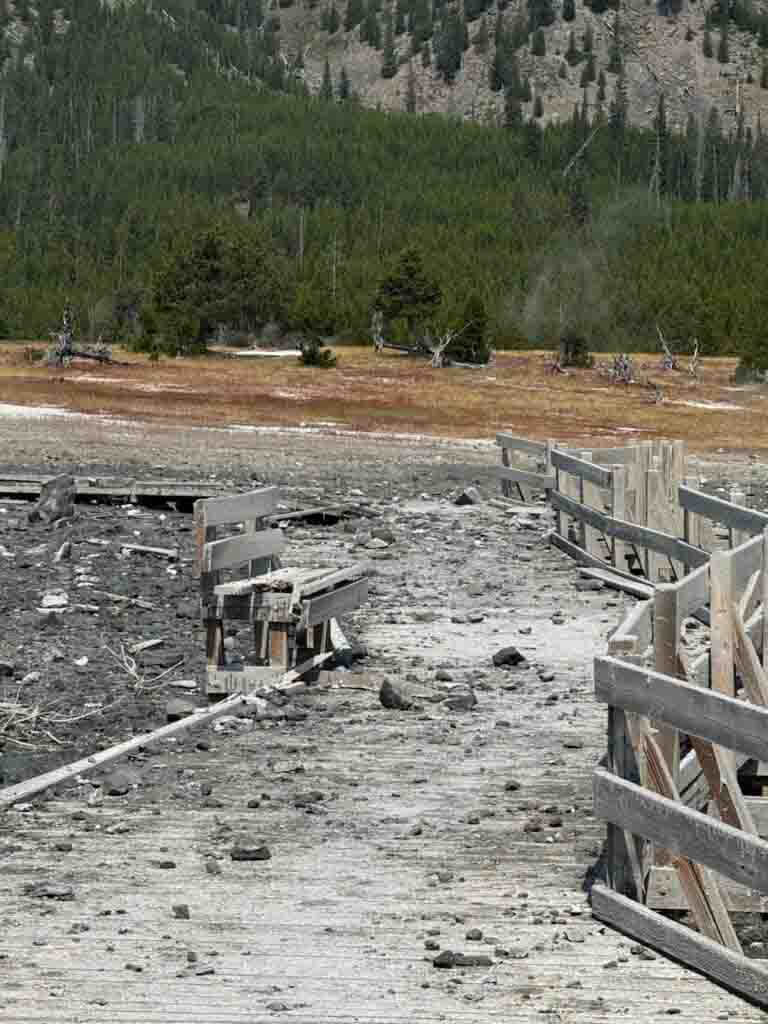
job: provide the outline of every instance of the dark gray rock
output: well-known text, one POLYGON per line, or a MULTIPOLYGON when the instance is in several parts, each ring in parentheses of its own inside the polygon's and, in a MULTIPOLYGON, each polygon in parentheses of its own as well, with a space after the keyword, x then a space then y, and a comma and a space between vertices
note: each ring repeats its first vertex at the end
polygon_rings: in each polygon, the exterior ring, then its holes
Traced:
POLYGON ((242 839, 237 841, 230 851, 230 856, 233 861, 265 861, 271 859, 271 852, 266 844, 246 839, 242 839))
POLYGON ((515 646, 510 646, 499 649, 492 657, 493 664, 497 667, 508 666, 514 667, 527 662, 524 656, 515 646))
POLYGON ((483 499, 477 488, 473 486, 469 486, 460 493, 453 503, 458 506, 475 505, 482 504, 483 499))
POLYGON ((133 769, 125 767, 118 767, 109 772, 102 780, 102 788, 104 793, 109 796, 123 796, 130 792, 133 787, 141 784, 141 777, 139 773, 133 769))
POLYGON ((74 506, 76 491, 74 478, 69 475, 61 475, 49 481, 42 486, 39 499, 28 513, 28 521, 32 523, 40 521, 48 524, 64 518, 71 518, 74 514, 74 506))
POLYGON ((406 697, 386 678, 381 685, 379 693, 379 698, 381 705, 385 708, 392 710, 407 710, 411 708, 412 702, 406 697))
POLYGON ((443 705, 453 711, 468 711, 473 709, 478 703, 474 692, 471 688, 467 688, 454 691, 443 700, 443 705))

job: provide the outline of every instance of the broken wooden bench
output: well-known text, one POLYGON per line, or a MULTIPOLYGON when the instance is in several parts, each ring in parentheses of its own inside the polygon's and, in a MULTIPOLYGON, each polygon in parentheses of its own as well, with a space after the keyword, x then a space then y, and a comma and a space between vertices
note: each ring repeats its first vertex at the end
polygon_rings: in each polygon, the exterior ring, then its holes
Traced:
POLYGON ((281 567, 279 557, 285 546, 283 530, 267 527, 267 520, 273 518, 279 497, 278 488, 271 487, 230 497, 203 499, 195 503, 198 567, 200 579, 201 613, 206 635, 207 670, 204 691, 209 698, 244 691, 262 683, 269 686, 291 669, 298 674, 314 669, 332 655, 331 623, 334 618, 359 606, 367 598, 368 586, 364 564, 309 569, 281 567), (225 637, 228 622, 250 622, 253 631, 254 663, 240 667, 226 664, 225 637))

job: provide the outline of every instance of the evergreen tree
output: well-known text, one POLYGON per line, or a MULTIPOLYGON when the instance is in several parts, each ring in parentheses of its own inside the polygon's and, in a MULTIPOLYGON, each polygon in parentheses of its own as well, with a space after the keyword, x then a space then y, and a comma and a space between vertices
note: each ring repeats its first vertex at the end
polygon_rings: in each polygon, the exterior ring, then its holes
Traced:
POLYGON ((381 49, 381 30, 376 11, 374 0, 368 0, 365 14, 361 29, 361 41, 365 42, 375 49, 381 49))
POLYGON ((532 91, 529 78, 524 77, 521 82, 519 95, 523 102, 530 102, 532 98, 532 91))
POLYGON ((434 315, 442 300, 441 288, 425 273, 422 251, 415 247, 409 247, 402 251, 389 274, 379 282, 373 306, 380 311, 387 322, 404 321, 409 339, 414 339, 417 329, 422 328, 434 315))
POLYGON ((575 17, 575 4, 574 0, 563 0, 562 16, 564 21, 569 22, 573 21, 575 17))
POLYGON ((397 73, 398 68, 394 37, 394 30, 391 15, 388 13, 385 17, 384 39, 381 72, 382 77, 386 79, 393 78, 397 73))
POLYGON ((606 99, 606 77, 602 68, 598 75, 597 82, 596 102, 603 104, 606 99))
POLYGON ((541 161, 543 135, 542 130, 537 121, 529 118, 524 127, 523 151, 526 158, 534 167, 538 167, 541 161))
POLYGON ((430 0, 413 0, 413 5, 411 9, 410 23, 412 54, 415 55, 421 52, 424 43, 432 37, 433 29, 433 23, 432 8, 430 0))
POLYGON ((531 49, 531 55, 540 57, 546 55, 546 42, 543 30, 539 28, 532 34, 531 49))
POLYGON ((574 66, 582 60, 582 55, 578 50, 576 45, 574 32, 572 30, 569 32, 567 48, 565 55, 565 60, 572 66, 574 66))
POLYGON ((405 33, 407 28, 408 0, 396 0, 395 11, 395 22, 394 27, 395 35, 399 36, 405 33))
POLYGON ((474 49, 478 54, 482 55, 487 52, 489 44, 489 33, 486 18, 481 18, 479 27, 473 41, 474 49))
POLYGON ((531 34, 541 27, 545 27, 553 24, 555 20, 554 10, 552 4, 552 0, 526 0, 528 13, 528 30, 531 34))
POLYGON ((714 53, 712 44, 711 35, 708 27, 706 27, 703 34, 702 45, 702 53, 705 58, 712 58, 714 53))
POLYGON ((346 32, 351 32, 362 22, 365 13, 364 0, 348 0, 344 21, 344 28, 346 32))
POLYGON ((421 51, 421 57, 422 65, 425 69, 431 67, 432 60, 431 55, 431 47, 429 42, 425 41, 422 46, 421 51))
POLYGON ((728 30, 725 24, 721 29, 717 51, 717 60, 721 63, 729 63, 729 49, 728 30))
POLYGON ((319 98, 324 101, 333 101, 333 87, 329 62, 326 57, 324 64, 322 81, 319 92, 319 98))
POLYGON ((582 46, 585 54, 592 54, 594 47, 594 34, 591 25, 588 25, 582 37, 582 46))
POLYGON ((762 65, 760 79, 760 87, 763 89, 768 89, 768 63, 764 60, 762 65))
POLYGON ((532 116, 538 120, 542 117, 544 112, 543 107, 543 101, 541 96, 538 92, 534 98, 532 112, 532 116))
POLYGON ((339 29, 341 25, 341 20, 336 6, 332 2, 328 16, 328 24, 327 31, 331 34, 335 34, 339 29))
POLYGON ((524 120, 522 107, 519 98, 513 89, 508 88, 505 90, 504 103, 504 115, 503 124, 505 128, 518 130, 522 127, 524 120))
POLYGON ((567 80, 568 76, 568 66, 565 61, 561 61, 558 70, 558 78, 567 80))
POLYGON ((461 330, 446 350, 445 354, 451 361, 483 365, 487 363, 491 354, 488 338, 489 322, 485 306, 480 296, 475 293, 469 297, 464 307, 461 318, 462 322, 461 330))
POLYGON ((665 97, 663 93, 658 97, 657 109, 653 124, 655 139, 651 178, 652 192, 659 198, 667 194, 668 180, 667 181, 669 139, 666 115, 665 97))
POLYGON ((595 68, 595 61, 593 53, 589 53, 587 59, 586 63, 582 71, 580 82, 580 86, 583 88, 595 81, 596 77, 595 68))
POLYGON ((609 49, 607 72, 618 75, 622 73, 622 59, 619 30, 619 19, 617 15, 614 25, 614 31, 609 49))
POLYGON ((405 108, 407 113, 414 114, 417 112, 417 97, 416 80, 414 68, 412 62, 409 62, 409 66, 406 89, 405 108))
POLYGON ((341 102, 344 102, 351 99, 352 94, 350 82, 345 67, 342 65, 339 76, 338 87, 338 97, 341 102))
POLYGON ((446 83, 452 83, 461 67, 464 37, 462 20, 458 12, 452 9, 447 9, 444 13, 436 39, 435 64, 436 69, 446 83))

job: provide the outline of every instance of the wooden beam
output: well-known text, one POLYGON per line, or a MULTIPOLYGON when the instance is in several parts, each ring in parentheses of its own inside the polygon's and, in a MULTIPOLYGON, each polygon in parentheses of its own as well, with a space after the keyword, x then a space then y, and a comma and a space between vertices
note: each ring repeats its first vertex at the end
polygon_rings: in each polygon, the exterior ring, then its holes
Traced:
POLYGON ((594 916, 639 942, 655 948, 688 967, 704 975, 761 1006, 768 1006, 768 970, 760 961, 747 958, 678 923, 672 921, 628 898, 613 892, 601 884, 595 884, 591 891, 591 903, 594 916))
POLYGON ((768 842, 743 832, 675 801, 597 768, 593 775, 594 812, 596 816, 643 837, 678 855, 705 866, 737 882, 768 893, 768 842))
POLYGON ((754 704, 763 707, 768 707, 768 678, 746 629, 738 604, 732 603, 732 621, 734 648, 734 654, 741 678, 750 701, 754 704))
POLYGON ((568 540, 559 533, 554 533, 549 536, 550 544, 559 549, 580 564, 592 566, 624 576, 629 580, 637 579, 628 573, 621 573, 608 562, 598 557, 587 554, 582 548, 568 540))
POLYGON ((708 495, 681 485, 678 489, 678 501, 681 507, 727 527, 731 529, 744 530, 753 534, 762 533, 768 524, 768 515, 750 509, 735 505, 730 502, 708 495))
POLYGON ((521 451, 531 455, 544 456, 547 450, 547 444, 508 434, 502 432, 496 434, 496 444, 504 449, 521 451))
POLYGON ((601 488, 610 489, 612 475, 610 471, 566 453, 559 449, 551 451, 551 460, 553 467, 572 475, 587 480, 601 488))
POLYGON ((641 666, 636 666, 619 659, 604 656, 594 659, 595 694, 598 700, 666 722, 682 731, 761 760, 768 760, 768 710, 656 672, 641 666))
POLYGON ((554 475, 549 475, 522 470, 512 467, 502 466, 493 467, 493 474, 502 480, 519 483, 540 490, 552 490, 555 486, 555 480, 554 475))
MULTIPOLYGON (((648 873, 645 904, 649 908, 662 911, 687 911, 689 907, 687 897, 681 886, 679 877, 674 867, 653 866, 648 873)), ((721 879, 720 888, 725 908, 731 912, 768 913, 768 897, 754 890, 735 883, 727 879, 721 879)))

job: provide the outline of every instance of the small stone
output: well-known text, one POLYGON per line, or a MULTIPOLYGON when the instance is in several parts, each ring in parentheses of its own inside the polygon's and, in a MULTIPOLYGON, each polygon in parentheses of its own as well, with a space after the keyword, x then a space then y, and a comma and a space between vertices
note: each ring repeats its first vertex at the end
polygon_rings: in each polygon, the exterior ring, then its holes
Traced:
POLYGON ((102 784, 102 789, 105 794, 109 796, 123 796, 130 792, 133 787, 141 784, 141 777, 138 772, 132 769, 123 767, 118 767, 109 772, 103 779, 102 784))
POLYGON ((444 969, 454 968, 456 955, 453 951, 448 950, 444 950, 433 959, 432 963, 435 968, 444 969))
POLYGON ((522 784, 516 779, 511 779, 506 782, 504 787, 505 791, 512 792, 519 790, 522 784))
POLYGON ((172 860, 168 859, 161 859, 157 860, 150 861, 151 865, 159 869, 166 870, 176 869, 176 862, 172 860))
POLYGON ((500 649, 494 654, 492 659, 493 663, 496 667, 508 666, 513 667, 525 662, 525 658, 519 650, 513 646, 509 646, 500 649))
POLYGON ((265 861, 271 859, 271 852, 265 844, 261 843, 257 843, 247 840, 239 840, 232 848, 230 852, 231 859, 234 861, 265 861))
POLYGON ((477 488, 473 486, 469 486, 462 491, 457 497, 453 503, 457 506, 477 505, 481 504, 483 500, 477 488))
POLYGON ((409 710, 413 703, 405 697, 387 678, 382 683, 379 692, 379 699, 382 706, 387 709, 409 710))
POLYGON ((141 973, 143 970, 143 966, 133 963, 125 963, 125 969, 137 973, 141 973))
POLYGON ((166 719, 168 723, 174 722, 195 712, 197 706, 192 702, 181 697, 176 697, 168 701, 166 705, 166 719))
POLYGON ((425 949, 429 951, 436 951, 440 949, 440 944, 437 940, 433 939, 429 939, 425 941, 425 949))
POLYGON ((285 1003, 281 1001, 272 1001, 266 1005, 266 1009, 273 1013, 284 1013, 289 1010, 289 1006, 285 1003))
POLYGON ((64 853, 72 851, 73 845, 70 841, 66 841, 62 840, 55 843, 54 848, 56 851, 64 853))
POLYGON ((567 749, 579 749, 583 748, 583 742, 581 738, 577 736, 570 736, 564 738, 562 742, 563 747, 567 749))
POLYGON ((470 688, 454 691, 443 700, 443 705, 454 711, 468 711, 473 709, 478 703, 474 691, 470 688))
POLYGON ((436 681, 443 682, 452 682, 453 680, 451 673, 444 669, 440 669, 436 672, 435 677, 436 681))
POLYGON ((248 800, 246 806, 250 809, 258 809, 261 805, 261 801, 257 798, 253 798, 248 800))
POLYGON ((481 929, 477 928, 470 928, 466 933, 465 938, 469 941, 481 941, 483 937, 483 933, 481 929))
POLYGON ((209 875, 216 876, 221 874, 221 868, 217 861, 213 859, 208 859, 205 863, 205 867, 206 871, 209 875))
POLYGON ((189 906, 183 903, 172 905, 173 918, 185 920, 190 920, 190 913, 189 906))

